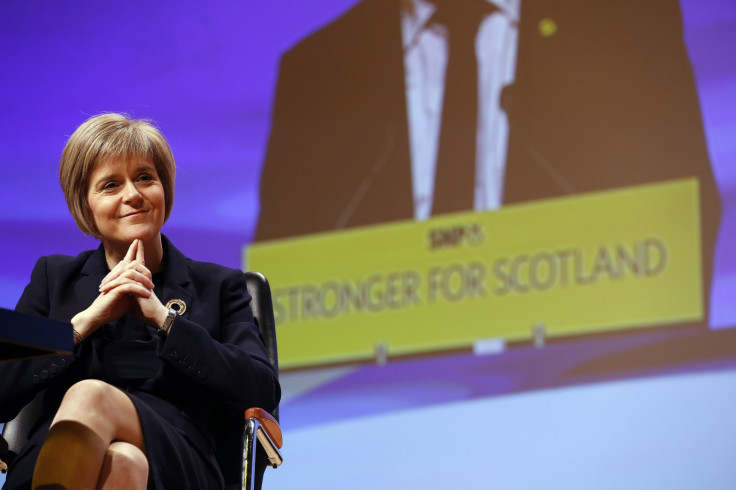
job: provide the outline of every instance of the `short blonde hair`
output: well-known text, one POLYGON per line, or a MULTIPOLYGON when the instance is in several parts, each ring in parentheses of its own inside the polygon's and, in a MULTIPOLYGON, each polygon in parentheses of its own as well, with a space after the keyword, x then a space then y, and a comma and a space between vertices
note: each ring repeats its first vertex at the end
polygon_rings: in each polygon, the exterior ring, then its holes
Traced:
POLYGON ((170 146, 164 137, 151 121, 143 119, 133 119, 123 114, 105 113, 90 118, 77 128, 68 140, 62 154, 59 170, 60 183, 69 209, 78 227, 86 234, 101 238, 87 200, 90 175, 100 161, 108 159, 127 159, 133 157, 149 157, 153 162, 163 187, 165 200, 165 212, 164 221, 168 220, 173 204, 176 166, 170 146))

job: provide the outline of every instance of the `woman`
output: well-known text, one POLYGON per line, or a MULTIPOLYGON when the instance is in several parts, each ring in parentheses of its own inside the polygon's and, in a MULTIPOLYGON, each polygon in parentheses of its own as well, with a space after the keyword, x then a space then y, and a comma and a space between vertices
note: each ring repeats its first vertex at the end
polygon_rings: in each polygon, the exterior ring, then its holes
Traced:
POLYGON ((186 258, 160 233, 173 205, 175 163, 167 141, 150 123, 113 113, 91 117, 72 134, 62 155, 59 173, 67 204, 80 230, 101 240, 100 248, 73 257, 57 255, 41 257, 15 310, 73 323, 75 352, 71 355, 0 365, 0 420, 9 420, 40 390, 46 388, 43 414, 8 473, 6 488, 38 488, 222 488, 223 484, 207 422, 217 404, 241 412, 252 405, 272 410, 280 398, 279 385, 253 321, 242 272, 186 258))

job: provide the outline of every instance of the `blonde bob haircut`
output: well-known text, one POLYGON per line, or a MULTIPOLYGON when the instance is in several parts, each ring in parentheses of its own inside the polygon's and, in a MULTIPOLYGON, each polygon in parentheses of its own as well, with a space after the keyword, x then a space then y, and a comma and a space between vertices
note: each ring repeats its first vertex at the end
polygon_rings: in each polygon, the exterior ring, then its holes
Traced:
POLYGON ((77 128, 68 140, 62 154, 59 170, 60 183, 69 209, 78 227, 86 234, 101 238, 87 201, 90 174, 98 163, 104 160, 125 160, 135 157, 151 158, 163 187, 165 200, 165 211, 164 222, 168 219, 173 205, 176 165, 169 145, 164 137, 151 121, 143 119, 133 119, 123 114, 105 113, 90 118, 77 128))

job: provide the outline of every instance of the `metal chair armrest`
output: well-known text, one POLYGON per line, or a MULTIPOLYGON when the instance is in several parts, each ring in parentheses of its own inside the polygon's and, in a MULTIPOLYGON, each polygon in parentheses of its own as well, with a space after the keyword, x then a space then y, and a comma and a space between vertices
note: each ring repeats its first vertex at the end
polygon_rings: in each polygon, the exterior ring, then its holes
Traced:
POLYGON ((269 460, 270 464, 274 469, 283 463, 283 458, 277 446, 271 438, 262 424, 257 427, 257 439, 265 451, 269 460))
POLYGON ((279 450, 282 444, 282 436, 280 428, 276 420, 264 410, 259 408, 251 408, 246 411, 246 416, 243 441, 244 458, 243 479, 243 489, 248 490, 253 490, 260 487, 260 480, 267 465, 275 468, 282 464, 283 458, 279 450), (261 448, 261 457, 257 463, 256 456, 259 451, 258 447, 259 443, 261 448), (268 465, 264 464, 267 457, 268 465), (263 458, 264 452, 266 458, 263 458))
POLYGON ((278 421, 269 413, 262 408, 254 407, 245 411, 245 419, 255 418, 268 435, 270 440, 274 443, 277 448, 281 448, 283 443, 282 433, 278 421))

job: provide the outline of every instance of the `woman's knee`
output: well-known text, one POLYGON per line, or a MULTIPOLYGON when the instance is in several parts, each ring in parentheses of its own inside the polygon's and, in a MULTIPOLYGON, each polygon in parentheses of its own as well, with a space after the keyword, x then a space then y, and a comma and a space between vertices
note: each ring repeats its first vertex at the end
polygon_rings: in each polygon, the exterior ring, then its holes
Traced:
POLYGON ((61 409, 66 405, 71 405, 73 409, 77 406, 82 406, 88 409, 94 409, 99 407, 103 409, 107 398, 110 396, 110 391, 115 389, 113 386, 97 379, 85 379, 72 385, 66 392, 61 402, 61 409))
POLYGON ((100 476, 99 488, 134 488, 145 487, 148 476, 149 468, 147 457, 142 450, 132 444, 120 441, 117 441, 110 444, 106 452, 100 476))
POLYGON ((103 381, 92 379, 86 379, 76 383, 68 389, 63 398, 57 413, 57 418, 71 418, 78 421, 100 417, 107 417, 121 402, 125 402, 125 395, 113 386, 103 381))
POLYGON ((106 445, 111 441, 118 440, 131 443, 142 449, 144 445, 141 427, 136 408, 127 394, 112 385, 99 380, 89 379, 78 382, 70 387, 67 391, 52 423, 52 428, 61 423, 71 422, 89 430, 103 440, 107 441, 106 445))
MULTIPOLYGON (((102 381, 93 379, 86 379, 78 382, 68 389, 57 412, 53 424, 63 421, 75 421, 94 430, 112 430, 110 437, 119 436, 127 438, 129 434, 137 435, 140 431, 140 425, 135 407, 129 397, 123 392, 114 386, 102 381)), ((128 442, 137 442, 137 440, 128 440, 128 442)))
POLYGON ((91 403, 98 405, 106 400, 110 396, 111 390, 117 390, 115 387, 103 381, 95 379, 86 379, 78 382, 71 386, 67 391, 62 402, 78 401, 85 403, 91 403))

